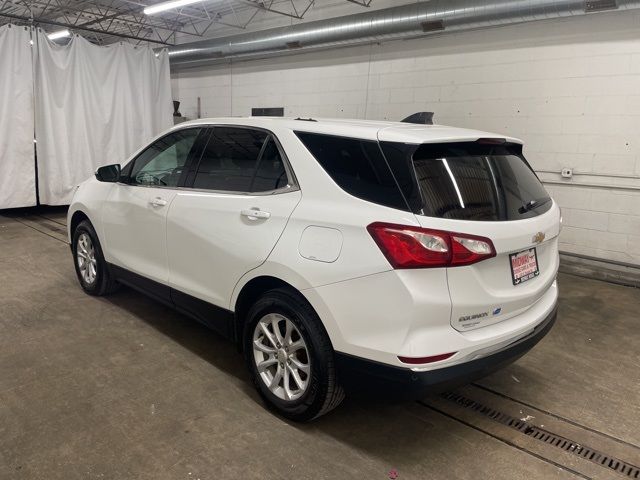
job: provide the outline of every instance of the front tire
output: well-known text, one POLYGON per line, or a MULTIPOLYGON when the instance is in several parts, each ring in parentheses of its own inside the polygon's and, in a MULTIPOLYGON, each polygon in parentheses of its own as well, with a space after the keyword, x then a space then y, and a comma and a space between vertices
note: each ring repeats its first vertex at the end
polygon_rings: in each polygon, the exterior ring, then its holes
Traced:
POLYGON ((72 245, 72 249, 76 273, 80 284, 84 291, 90 295, 101 296, 111 293, 117 289, 118 284, 112 277, 109 271, 96 233, 92 225, 88 220, 83 220, 76 228, 73 234, 72 245))
POLYGON ((268 407, 285 417, 295 421, 309 421, 325 414, 340 404, 345 395, 336 377, 333 347, 316 313, 306 301, 297 294, 286 289, 274 289, 264 294, 248 311, 244 335, 244 352, 256 388, 268 407))

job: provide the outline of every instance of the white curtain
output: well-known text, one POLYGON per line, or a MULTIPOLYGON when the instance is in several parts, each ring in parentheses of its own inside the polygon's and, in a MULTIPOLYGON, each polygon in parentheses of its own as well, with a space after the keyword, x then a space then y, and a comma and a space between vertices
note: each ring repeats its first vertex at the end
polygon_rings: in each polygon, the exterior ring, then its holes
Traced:
POLYGON ((34 136, 33 76, 30 37, 30 32, 28 28, 11 25, 0 26, 0 209, 30 206, 36 205, 34 150, 33 140, 34 136))
POLYGON ((151 138, 172 125, 172 104, 168 54, 164 51, 158 54, 148 47, 136 47, 127 43, 118 43, 104 47, 94 45, 75 34, 69 44, 62 46, 49 41, 45 33, 38 30, 35 66, 36 98, 36 130, 40 203, 52 205, 68 204, 71 200, 75 186, 93 174, 98 166, 123 162, 127 157, 151 138))

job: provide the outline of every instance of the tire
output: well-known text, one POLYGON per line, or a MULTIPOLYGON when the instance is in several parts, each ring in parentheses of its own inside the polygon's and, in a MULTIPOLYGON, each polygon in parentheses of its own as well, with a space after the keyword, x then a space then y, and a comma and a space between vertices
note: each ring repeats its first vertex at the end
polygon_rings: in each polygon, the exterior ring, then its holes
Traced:
POLYGON ((109 271, 96 233, 92 225, 88 220, 83 220, 76 228, 73 233, 72 248, 75 270, 80 284, 84 291, 90 295, 101 296, 113 293, 120 285, 114 280, 109 271), (86 273, 89 268, 90 274, 86 273))
POLYGON ((243 338, 244 354, 255 386, 262 399, 271 410, 293 421, 306 422, 324 415, 340 404, 345 396, 336 376, 333 348, 326 332, 314 310, 298 293, 285 289, 274 289, 261 296, 249 310, 246 319, 243 338), (274 324, 279 326, 282 342, 278 350, 274 324), (268 383, 273 382, 277 376, 280 368, 281 375, 276 386, 269 387, 268 383), (259 369, 258 363, 269 364, 269 367, 259 369), (267 337, 261 324, 267 328, 271 338, 267 337), (300 389, 299 379, 306 385, 300 389), (284 388, 287 380, 291 389, 284 388), (292 372, 297 371, 297 380, 292 372), (291 332, 287 342, 287 331, 291 332), (299 339, 304 342, 301 348, 299 339), (305 367, 309 373, 305 375, 305 367), (274 350, 268 353, 264 350, 274 350))

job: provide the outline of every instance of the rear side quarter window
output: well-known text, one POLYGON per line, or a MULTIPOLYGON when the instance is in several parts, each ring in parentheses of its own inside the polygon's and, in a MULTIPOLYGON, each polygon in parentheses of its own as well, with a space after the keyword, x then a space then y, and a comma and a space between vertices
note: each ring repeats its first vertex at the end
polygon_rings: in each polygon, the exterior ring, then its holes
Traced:
POLYGON ((363 200, 396 209, 408 210, 407 205, 396 183, 380 149, 378 142, 354 138, 304 132, 297 131, 296 135, 335 183, 343 190, 353 196, 363 200))

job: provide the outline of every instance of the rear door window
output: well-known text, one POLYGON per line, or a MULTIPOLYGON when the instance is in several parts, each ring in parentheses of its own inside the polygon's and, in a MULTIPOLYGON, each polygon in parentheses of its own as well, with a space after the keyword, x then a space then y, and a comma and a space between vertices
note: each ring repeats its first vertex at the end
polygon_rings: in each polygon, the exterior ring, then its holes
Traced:
POLYGON ((407 145, 382 142, 382 149, 413 212, 423 215, 444 218, 483 221, 499 221, 525 219, 542 214, 551 208, 551 199, 539 180, 522 155, 520 145, 510 144, 488 144, 473 142, 439 144, 407 145))
POLYGON ((360 199, 393 208, 407 210, 407 206, 386 162, 377 141, 371 141, 353 138, 303 132, 296 132, 296 135, 338 186, 348 193, 360 199))
POLYGON ((250 192, 266 192, 280 189, 287 186, 288 182, 284 161, 274 139, 269 137, 264 146, 256 169, 254 174, 250 188, 250 192))
POLYGON ((259 157, 264 144, 268 137, 268 133, 248 128, 230 127, 214 127, 212 133, 200 159, 193 183, 193 188, 222 191, 243 192, 250 192, 259 157))

